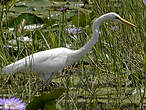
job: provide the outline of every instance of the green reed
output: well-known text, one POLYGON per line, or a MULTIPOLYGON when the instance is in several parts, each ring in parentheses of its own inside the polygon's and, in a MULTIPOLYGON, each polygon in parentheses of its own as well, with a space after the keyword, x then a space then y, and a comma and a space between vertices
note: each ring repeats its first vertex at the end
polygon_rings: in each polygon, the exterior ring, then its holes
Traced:
MULTIPOLYGON (((141 0, 121 0, 93 0, 92 9, 89 10, 94 14, 94 18, 99 17, 99 16, 108 12, 117 12, 122 17, 135 24, 138 28, 132 28, 126 25, 110 21, 105 22, 100 28, 101 33, 99 38, 99 42, 95 45, 90 53, 83 57, 80 61, 69 67, 64 69, 65 70, 61 74, 57 74, 53 80, 66 88, 66 91, 63 96, 58 99, 58 103, 62 108, 67 110, 72 109, 79 110, 77 109, 84 110, 111 109, 119 109, 126 106, 134 104, 140 108, 142 108, 143 104, 145 101, 145 82, 144 61, 144 47, 146 36, 145 26, 146 16, 145 6, 141 0), (134 88, 139 92, 135 95, 132 95, 134 88), (144 92, 140 91, 143 87, 144 92), (117 25, 118 29, 114 29, 117 25), (65 75, 62 78, 62 74, 65 75)), ((87 23, 88 26, 82 28, 82 32, 77 35, 77 39, 73 39, 64 31, 72 23, 67 21, 68 12, 64 11, 59 13, 60 15, 57 22, 58 26, 56 30, 50 24, 50 26, 46 24, 46 32, 42 29, 38 29, 31 31, 28 30, 19 34, 16 30, 13 32, 8 31, 8 21, 10 8, 6 5, 1 5, 0 26, 0 68, 15 61, 26 56, 39 51, 58 47, 62 46, 66 46, 66 44, 71 44, 70 48, 74 49, 78 49, 86 43, 90 39, 92 34, 91 29, 92 22, 87 23), (34 40, 30 43, 22 43, 16 38, 27 35, 34 40), (7 47, 9 39, 10 40, 14 38, 17 41, 16 46, 18 50, 10 49, 7 47), (8 9, 6 12, 4 8, 8 9)), ((31 73, 27 75, 19 72, 19 75, 11 75, 9 76, 2 73, 0 75, 0 95, 3 96, 9 96, 7 95, 22 97, 27 103, 33 95, 37 95, 42 92, 39 83, 40 81, 31 73)), ((16 2, 11 2, 12 7, 16 2)), ((50 10, 47 12, 50 13, 54 11, 50 10)), ((83 19, 78 17, 79 21, 83 19)), ((78 9, 77 11, 82 11, 78 9)))

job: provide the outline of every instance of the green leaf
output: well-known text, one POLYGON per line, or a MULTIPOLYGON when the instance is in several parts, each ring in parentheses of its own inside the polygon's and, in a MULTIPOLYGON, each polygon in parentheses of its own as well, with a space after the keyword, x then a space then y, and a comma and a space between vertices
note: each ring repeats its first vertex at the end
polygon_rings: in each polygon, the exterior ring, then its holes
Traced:
POLYGON ((19 25, 24 18, 25 20, 27 25, 34 24, 39 24, 37 23, 42 24, 43 22, 43 20, 39 17, 34 14, 30 13, 23 13, 11 21, 9 27, 15 27, 19 25))
POLYGON ((56 107, 56 103, 51 103, 53 104, 49 104, 45 106, 44 110, 57 110, 56 107))
POLYGON ((37 110, 39 109, 44 110, 42 109, 49 110, 56 110, 56 99, 57 99, 62 95, 65 90, 65 88, 64 87, 60 87, 55 89, 49 93, 42 93, 41 96, 35 97, 33 97, 31 101, 26 108, 26 110, 37 110), (48 108, 50 109, 47 109, 48 108))

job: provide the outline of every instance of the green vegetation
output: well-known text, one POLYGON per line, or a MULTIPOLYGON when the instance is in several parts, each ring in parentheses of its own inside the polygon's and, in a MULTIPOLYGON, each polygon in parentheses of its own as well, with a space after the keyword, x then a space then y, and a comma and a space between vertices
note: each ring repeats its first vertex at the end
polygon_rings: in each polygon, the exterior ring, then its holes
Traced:
MULTIPOLYGON (((1 0, 0 11, 0 68, 1 68, 30 54, 40 51, 58 47, 64 47, 68 46, 72 49, 78 49, 84 45, 92 36, 91 28, 93 20, 103 14, 110 12, 114 12, 119 13, 119 15, 136 25, 138 28, 132 28, 126 25, 117 23, 117 22, 108 21, 103 24, 100 29, 100 35, 99 42, 94 47, 90 53, 83 57, 80 61, 69 67, 64 69, 64 71, 60 74, 56 74, 52 81, 66 88, 65 92, 57 99, 57 108, 61 110, 100 110, 107 109, 111 110, 116 109, 129 109, 127 110, 135 109, 146 108, 146 91, 145 93, 146 87, 145 85, 146 81, 146 64, 144 60, 146 46, 145 48, 146 40, 146 6, 143 2, 143 0, 93 0, 80 8, 79 4, 87 2, 60 2, 47 1, 41 2, 33 0, 34 1, 14 0, 1 0), (34 17, 36 16, 40 19, 36 21, 40 27, 34 29, 26 28, 24 27, 31 24, 32 19, 38 19, 34 17), (78 28, 81 27, 81 32, 68 34, 66 29, 71 28, 78 28), (27 36, 29 39, 27 42, 19 39, 27 36), (15 29, 12 32, 11 30, 14 24, 15 29), (27 3, 21 5, 20 1, 27 3), (28 15, 26 20, 25 18, 24 15, 28 15), (63 11, 60 7, 64 7, 63 11), (23 16, 25 20, 23 24, 23 16), (12 21, 15 23, 11 25, 12 21), (30 15, 25 13, 31 13, 30 15)), ((49 90, 44 86, 40 86, 40 80, 32 73, 28 74, 20 73, 13 75, 7 75, 1 72, 0 73, 0 97, 5 97, 12 96, 19 97, 27 103, 35 96, 39 96, 45 92, 52 91, 55 87, 50 86, 49 90)))

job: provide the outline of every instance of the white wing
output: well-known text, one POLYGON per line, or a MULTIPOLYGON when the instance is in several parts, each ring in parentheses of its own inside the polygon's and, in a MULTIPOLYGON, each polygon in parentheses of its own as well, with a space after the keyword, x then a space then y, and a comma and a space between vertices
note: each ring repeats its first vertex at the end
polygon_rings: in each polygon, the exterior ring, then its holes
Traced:
POLYGON ((24 58, 13 63, 3 68, 2 71, 8 74, 10 73, 14 73, 22 71, 28 71, 28 69, 33 71, 33 72, 44 73, 48 73, 57 72, 63 69, 66 63, 67 57, 66 49, 64 48, 57 48, 55 49, 54 49, 43 51, 36 53, 33 54, 24 58))

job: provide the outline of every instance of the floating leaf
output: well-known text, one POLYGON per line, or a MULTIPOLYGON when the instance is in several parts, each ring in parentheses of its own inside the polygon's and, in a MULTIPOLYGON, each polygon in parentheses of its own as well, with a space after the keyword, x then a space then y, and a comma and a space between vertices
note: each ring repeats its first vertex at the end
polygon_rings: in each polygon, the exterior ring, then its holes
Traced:
POLYGON ((34 14, 30 13, 23 13, 11 21, 9 27, 15 27, 20 24, 23 19, 25 19, 27 25, 34 24, 39 24, 37 23, 42 24, 43 22, 43 20, 39 17, 34 14))
POLYGON ((45 110, 57 110, 56 107, 56 103, 54 101, 54 103, 46 105, 44 109, 45 110))
POLYGON ((27 105, 26 110, 37 110, 39 109, 44 110, 42 109, 49 110, 56 110, 56 99, 57 99, 62 95, 65 90, 65 88, 64 87, 60 87, 55 89, 49 93, 44 93, 40 96, 32 98, 32 100, 28 106, 27 105))

